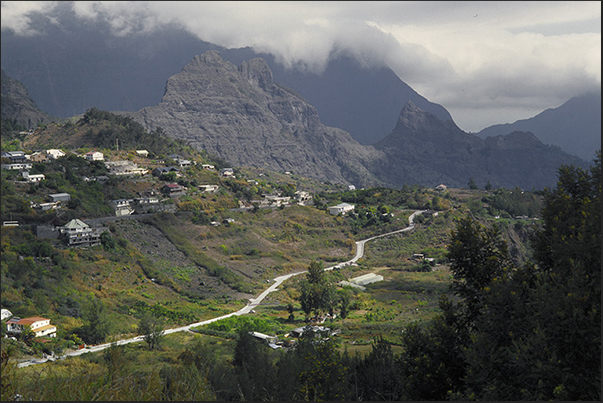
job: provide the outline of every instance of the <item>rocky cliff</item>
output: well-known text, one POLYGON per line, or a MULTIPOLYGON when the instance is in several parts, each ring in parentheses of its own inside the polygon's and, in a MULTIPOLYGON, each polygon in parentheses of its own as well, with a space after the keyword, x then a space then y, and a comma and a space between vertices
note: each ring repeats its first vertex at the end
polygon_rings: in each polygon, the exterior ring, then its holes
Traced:
POLYGON ((402 108, 395 128, 387 137, 373 145, 362 145, 343 130, 323 125, 315 108, 292 91, 274 81, 271 70, 263 59, 257 58, 242 62, 238 67, 222 58, 218 51, 209 51, 196 57, 179 72, 168 79, 164 96, 158 105, 127 113, 151 131, 160 126, 171 137, 185 140, 198 149, 204 149, 236 166, 266 167, 275 170, 286 171, 334 183, 351 184, 362 187, 383 186, 399 187, 405 184, 418 184, 432 186, 443 183, 449 186, 466 187, 471 177, 482 188, 488 181, 495 187, 541 188, 555 185, 559 164, 585 166, 586 162, 555 147, 542 144, 532 133, 518 132, 484 139, 463 131, 450 119, 443 120, 409 102, 402 108))
POLYGON ((3 70, 1 72, 1 118, 13 121, 29 129, 35 128, 38 123, 48 123, 55 120, 52 116, 40 110, 30 96, 28 91, 22 83, 10 77, 9 78, 3 70))
POLYGON ((488 181, 495 187, 505 187, 510 188, 518 186, 528 189, 541 189, 545 186, 553 186, 557 179, 557 169, 562 163, 585 167, 587 162, 564 152, 557 147, 544 145, 531 132, 518 132, 481 139, 476 135, 464 132, 450 120, 444 121, 408 102, 402 110, 395 128, 390 135, 376 144, 374 148, 383 152, 385 157, 372 170, 378 171, 381 179, 399 185, 406 183, 436 184, 443 183, 449 186, 457 186, 466 187, 470 178, 474 178, 479 187, 483 187, 488 181))
POLYGON ((170 137, 184 139, 196 148, 205 150, 224 159, 235 166, 268 167, 272 169, 286 171, 335 183, 353 183, 360 186, 383 184, 366 167, 370 161, 380 158, 380 153, 370 147, 363 146, 342 130, 325 126, 321 123, 316 109, 286 88, 275 83, 269 68, 263 59, 258 58, 243 62, 239 67, 222 59, 217 51, 210 51, 196 57, 179 72, 168 79, 164 96, 158 105, 127 114, 152 131, 161 126, 170 137))

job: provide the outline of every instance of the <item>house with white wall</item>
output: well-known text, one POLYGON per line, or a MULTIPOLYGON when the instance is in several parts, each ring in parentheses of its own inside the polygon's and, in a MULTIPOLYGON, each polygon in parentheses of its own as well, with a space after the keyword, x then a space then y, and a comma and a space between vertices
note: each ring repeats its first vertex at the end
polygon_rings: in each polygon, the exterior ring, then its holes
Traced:
POLYGON ((7 333, 21 333, 28 328, 35 334, 35 337, 56 337, 56 333, 57 329, 55 325, 50 324, 51 319, 40 317, 33 317, 23 318, 13 317, 7 321, 7 333))
POLYGON ((336 215, 340 214, 344 215, 349 212, 354 210, 355 208, 354 206, 347 203, 342 203, 337 205, 329 207, 329 213, 332 215, 336 215))
POLYGON ((34 183, 40 182, 40 181, 45 179, 45 175, 43 174, 30 174, 29 171, 22 171, 22 176, 27 182, 34 183))
POLYGON ((85 154, 84 153, 84 158, 89 161, 103 161, 104 159, 103 153, 102 153, 98 151, 91 151, 85 154))

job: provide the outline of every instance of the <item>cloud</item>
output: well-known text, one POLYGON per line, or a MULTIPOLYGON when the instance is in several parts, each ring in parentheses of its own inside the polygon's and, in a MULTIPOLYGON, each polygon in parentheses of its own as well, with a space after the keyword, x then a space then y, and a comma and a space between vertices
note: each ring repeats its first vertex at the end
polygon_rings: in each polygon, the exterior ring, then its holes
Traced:
MULTIPOLYGON (((530 117, 546 108, 559 105, 571 97, 592 88, 601 86, 601 2, 488 2, 484 1, 454 2, 374 1, 314 2, 280 1, 274 2, 198 1, 92 1, 72 3, 73 13, 83 20, 102 20, 108 22, 115 36, 144 34, 168 25, 180 27, 201 39, 227 48, 252 47, 258 52, 272 53, 283 66, 321 73, 331 58, 343 53, 353 56, 365 65, 387 65, 405 82, 431 101, 439 103, 449 109, 461 127, 467 130, 478 130, 477 121, 468 111, 487 117, 507 109, 506 119, 530 117)), ((30 22, 32 13, 52 15, 58 2, 2 2, 2 30, 11 30, 20 35, 40 34, 30 22)))
POLYGON ((32 24, 30 14, 35 13, 47 13, 56 7, 57 1, 1 1, 1 9, 0 18, 2 30, 10 30, 14 32, 18 35, 29 36, 35 35, 39 33, 32 24))

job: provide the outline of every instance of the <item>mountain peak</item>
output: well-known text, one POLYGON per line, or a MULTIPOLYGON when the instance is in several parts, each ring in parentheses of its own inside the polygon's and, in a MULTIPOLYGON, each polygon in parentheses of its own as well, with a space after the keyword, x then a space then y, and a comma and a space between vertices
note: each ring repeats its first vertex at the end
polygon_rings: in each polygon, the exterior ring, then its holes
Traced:
POLYGON ((272 72, 265 60, 261 58, 255 58, 248 61, 243 61, 239 68, 241 75, 251 83, 263 89, 267 89, 269 85, 273 84, 273 77, 272 72))

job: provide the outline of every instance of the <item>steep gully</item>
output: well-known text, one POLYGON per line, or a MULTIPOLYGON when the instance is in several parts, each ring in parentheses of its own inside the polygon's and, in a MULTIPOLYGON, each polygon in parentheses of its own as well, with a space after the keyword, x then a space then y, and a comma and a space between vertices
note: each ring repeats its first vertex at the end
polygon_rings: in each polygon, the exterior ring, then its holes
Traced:
MULTIPOLYGON (((188 331, 192 328, 205 325, 228 317, 241 315, 249 313, 262 302, 265 297, 272 292, 276 291, 283 282, 295 276, 306 273, 308 271, 300 271, 277 277, 273 280, 273 284, 255 298, 250 299, 248 304, 243 308, 238 311, 218 317, 176 328, 166 329, 163 334, 169 334, 182 331, 188 331)), ((418 210, 413 212, 409 218, 409 225, 402 229, 379 235, 356 242, 356 254, 351 260, 323 269, 328 271, 346 266, 356 262, 363 256, 366 242, 382 237, 409 231, 415 228, 413 221, 415 216, 422 213, 425 210, 418 210)), ((58 358, 62 359, 68 356, 76 356, 91 352, 96 352, 104 350, 114 344, 119 345, 123 345, 131 343, 144 341, 144 336, 142 335, 133 338, 120 340, 115 342, 102 344, 79 350, 69 352, 58 358)), ((23 367, 42 363, 55 360, 51 358, 49 359, 35 359, 19 363, 17 367, 23 367)))

